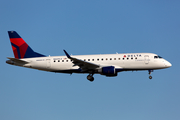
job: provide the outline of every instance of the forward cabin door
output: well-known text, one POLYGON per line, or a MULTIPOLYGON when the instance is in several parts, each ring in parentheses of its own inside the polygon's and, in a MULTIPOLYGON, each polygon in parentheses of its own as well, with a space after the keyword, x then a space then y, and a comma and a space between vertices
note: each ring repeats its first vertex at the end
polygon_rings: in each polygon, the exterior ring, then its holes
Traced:
POLYGON ((149 55, 146 55, 145 54, 144 59, 145 64, 149 64, 149 55))
POLYGON ((51 64, 50 61, 51 63, 50 59, 46 59, 47 67, 48 68, 52 67, 51 66, 51 64))

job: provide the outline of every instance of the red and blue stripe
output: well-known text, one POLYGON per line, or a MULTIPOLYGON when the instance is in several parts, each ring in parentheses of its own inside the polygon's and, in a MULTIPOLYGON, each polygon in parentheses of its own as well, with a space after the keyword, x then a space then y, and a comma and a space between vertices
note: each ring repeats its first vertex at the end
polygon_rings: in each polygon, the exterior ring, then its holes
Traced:
POLYGON ((33 51, 30 47, 17 33, 18 32, 12 31, 8 31, 9 36, 12 47, 14 54, 15 58, 20 59, 25 58, 40 57, 44 57, 44 55, 38 53, 33 51))

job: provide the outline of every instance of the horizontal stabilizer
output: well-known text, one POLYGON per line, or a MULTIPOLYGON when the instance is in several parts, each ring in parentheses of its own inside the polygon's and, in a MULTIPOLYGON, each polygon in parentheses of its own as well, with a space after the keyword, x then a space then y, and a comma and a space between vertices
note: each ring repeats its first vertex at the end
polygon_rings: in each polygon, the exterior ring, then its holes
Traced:
POLYGON ((26 64, 29 63, 29 62, 19 59, 7 57, 7 58, 16 63, 22 64, 26 64))

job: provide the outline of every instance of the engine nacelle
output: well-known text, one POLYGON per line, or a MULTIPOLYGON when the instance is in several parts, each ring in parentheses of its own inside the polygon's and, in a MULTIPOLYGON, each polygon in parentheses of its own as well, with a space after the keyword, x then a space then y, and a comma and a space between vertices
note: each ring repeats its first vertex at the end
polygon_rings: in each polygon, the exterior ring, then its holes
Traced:
POLYGON ((97 71, 103 75, 110 76, 108 77, 113 76, 117 76, 117 71, 116 73, 115 67, 111 66, 107 66, 109 67, 103 67, 97 71))

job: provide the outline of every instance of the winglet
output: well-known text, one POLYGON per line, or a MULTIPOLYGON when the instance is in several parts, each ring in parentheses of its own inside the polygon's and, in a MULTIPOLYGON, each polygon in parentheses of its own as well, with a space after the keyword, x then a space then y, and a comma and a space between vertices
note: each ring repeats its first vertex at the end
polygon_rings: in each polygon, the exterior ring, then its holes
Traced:
POLYGON ((71 58, 71 56, 64 50, 63 50, 68 58, 71 58))

